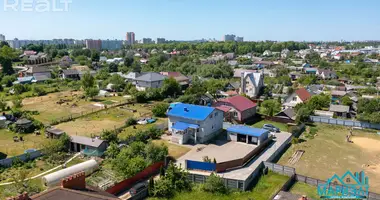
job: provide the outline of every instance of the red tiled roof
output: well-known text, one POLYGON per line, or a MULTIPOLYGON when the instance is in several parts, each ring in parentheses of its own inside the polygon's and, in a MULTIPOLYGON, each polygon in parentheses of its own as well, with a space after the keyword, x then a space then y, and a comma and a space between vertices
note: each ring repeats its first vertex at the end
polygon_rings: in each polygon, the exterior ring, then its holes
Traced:
POLYGON ((311 98, 311 94, 304 88, 301 88, 295 91, 295 92, 302 101, 304 102, 311 98))
POLYGON ((255 107, 256 107, 256 103, 253 102, 247 98, 239 95, 228 98, 219 100, 219 101, 229 103, 234 106, 237 110, 242 111, 255 107))

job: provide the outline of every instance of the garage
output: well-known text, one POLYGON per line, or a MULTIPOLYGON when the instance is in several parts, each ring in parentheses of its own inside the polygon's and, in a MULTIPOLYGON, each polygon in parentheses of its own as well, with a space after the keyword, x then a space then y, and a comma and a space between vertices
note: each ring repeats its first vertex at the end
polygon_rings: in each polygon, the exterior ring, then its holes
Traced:
POLYGON ((255 145, 259 146, 261 144, 266 140, 268 139, 269 131, 264 129, 260 129, 247 126, 239 125, 235 125, 237 126, 232 126, 227 129, 227 137, 229 141, 241 142, 243 143, 255 145))

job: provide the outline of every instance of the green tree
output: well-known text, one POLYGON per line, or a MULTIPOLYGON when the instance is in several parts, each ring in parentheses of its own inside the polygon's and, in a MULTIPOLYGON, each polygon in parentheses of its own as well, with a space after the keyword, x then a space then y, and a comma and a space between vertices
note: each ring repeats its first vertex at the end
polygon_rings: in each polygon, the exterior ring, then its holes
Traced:
POLYGON ((350 96, 345 96, 343 97, 342 97, 341 101, 343 105, 350 106, 352 106, 353 102, 349 97, 350 96))
POLYGON ((96 87, 92 87, 90 88, 86 88, 85 91, 85 96, 88 98, 92 99, 98 95, 99 93, 99 89, 96 87))
POLYGON ((119 153, 120 153, 120 149, 117 144, 117 143, 112 142, 108 148, 107 149, 105 153, 107 157, 112 159, 116 158, 119 153))
POLYGON ((126 84, 124 80, 120 75, 116 74, 115 74, 111 76, 109 80, 110 83, 113 84, 112 87, 112 89, 118 92, 124 91, 123 90, 126 84))
POLYGON ((204 185, 203 183, 202 189, 203 191, 213 193, 225 194, 228 193, 228 188, 225 186, 224 181, 223 179, 214 173, 211 173, 211 174, 207 179, 205 183, 204 185))
POLYGON ((115 63, 110 63, 108 66, 108 72, 110 73, 114 72, 118 72, 118 65, 115 63))
POLYGON ((16 108, 17 109, 22 107, 22 98, 19 96, 17 96, 12 100, 13 108, 16 108))
POLYGON ((4 96, 0 96, 0 111, 5 111, 7 108, 7 101, 6 101, 4 96))
POLYGON ((117 133, 115 131, 105 130, 104 130, 101 135, 101 138, 106 141, 110 143, 117 143, 118 141, 117 133))
POLYGON ((152 111, 154 115, 154 116, 159 117, 164 117, 166 116, 166 112, 169 107, 169 104, 163 103, 159 103, 161 104, 157 104, 153 107, 152 111))
POLYGON ((99 51, 93 49, 92 51, 91 49, 91 60, 94 62, 99 62, 100 56, 100 55, 99 51))
POLYGON ((15 76, 14 76, 7 75, 3 77, 1 81, 1 84, 6 85, 6 87, 10 87, 12 86, 14 81, 16 80, 15 76))
POLYGON ((95 80, 93 76, 89 73, 85 73, 82 77, 81 79, 81 83, 84 90, 87 90, 89 88, 93 88, 95 85, 95 80))
POLYGON ((4 58, 0 57, 0 64, 2 67, 2 74, 7 75, 11 75, 15 73, 15 72, 12 66, 12 62, 11 59, 7 58, 4 58))
POLYGON ((261 112, 268 116, 273 116, 277 113, 280 112, 281 108, 281 104, 276 100, 266 100, 262 102, 260 108, 261 112))
POLYGON ((313 114, 313 110, 311 109, 306 105, 303 106, 297 110, 296 116, 296 120, 295 120, 298 124, 303 123, 309 121, 310 116, 313 114))
POLYGON ((145 103, 149 100, 148 99, 146 95, 146 92, 142 91, 140 91, 136 93, 132 93, 132 94, 134 97, 137 103, 145 103))
POLYGON ((169 79, 165 79, 161 88, 161 92, 164 97, 174 97, 181 94, 181 87, 177 81, 173 78, 167 78, 169 79))

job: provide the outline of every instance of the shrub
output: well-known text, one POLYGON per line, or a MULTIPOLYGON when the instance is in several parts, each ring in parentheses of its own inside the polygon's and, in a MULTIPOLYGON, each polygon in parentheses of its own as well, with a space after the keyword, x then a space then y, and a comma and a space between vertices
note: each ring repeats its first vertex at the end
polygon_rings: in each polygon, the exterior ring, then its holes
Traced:
POLYGON ((152 110, 153 114, 155 115, 153 116, 160 117, 164 117, 166 116, 166 112, 169 107, 169 104, 165 103, 161 103, 156 105, 155 105, 152 110))
POLYGON ((132 118, 128 118, 126 122, 126 126, 130 126, 135 125, 137 124, 137 120, 136 119, 131 117, 132 118))
POLYGON ((297 138, 292 138, 291 143, 294 144, 298 144, 299 143, 299 139, 297 138))
POLYGON ((228 188, 226 187, 222 178, 218 176, 214 173, 212 173, 207 179, 205 183, 202 187, 202 190, 206 192, 217 193, 221 194, 225 194, 228 193, 228 188))

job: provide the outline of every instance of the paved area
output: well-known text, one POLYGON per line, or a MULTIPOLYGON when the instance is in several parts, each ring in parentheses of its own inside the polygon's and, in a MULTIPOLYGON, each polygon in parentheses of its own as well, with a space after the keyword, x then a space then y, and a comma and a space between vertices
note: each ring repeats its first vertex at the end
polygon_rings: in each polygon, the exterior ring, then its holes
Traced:
MULTIPOLYGON (((218 173, 218 175, 224 178, 237 180, 241 180, 245 181, 256 169, 264 161, 271 161, 281 150, 285 148, 286 145, 290 142, 291 134, 291 133, 286 132, 282 132, 280 133, 276 133, 276 138, 274 143, 267 147, 265 151, 263 151, 260 155, 255 158, 244 167, 227 171, 222 173, 218 173)), ((208 175, 212 172, 196 171, 190 170, 189 172, 193 174, 208 175)), ((184 159, 181 158, 186 158, 187 154, 185 155, 179 159, 177 163, 181 163, 183 168, 185 166, 184 163, 184 159)), ((229 150, 233 152, 237 150, 231 149, 229 150)), ((223 154, 226 152, 224 151, 219 154, 223 154)))
MULTIPOLYGON (((288 192, 280 191, 274 198, 273 200, 298 200, 302 198, 302 196, 300 195, 293 194, 288 192)), ((307 198, 308 200, 312 200, 311 198, 307 198)))
POLYGON ((223 162, 229 161, 242 158, 258 146, 250 144, 246 144, 239 142, 228 142, 218 141, 214 143, 216 144, 202 145, 203 144, 196 145, 186 154, 178 159, 179 162, 184 162, 185 160, 202 161, 204 156, 208 156, 212 160, 215 158, 218 163, 223 162))

